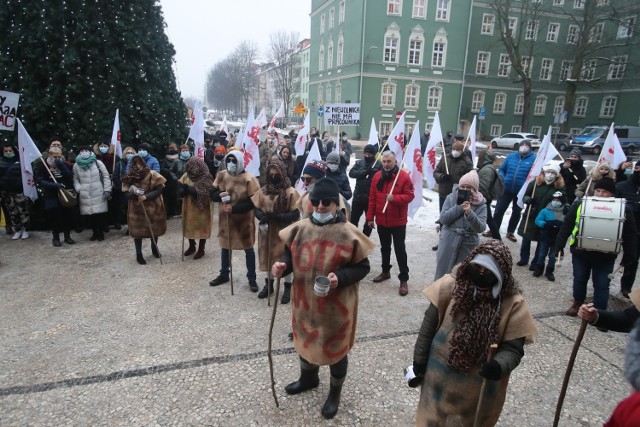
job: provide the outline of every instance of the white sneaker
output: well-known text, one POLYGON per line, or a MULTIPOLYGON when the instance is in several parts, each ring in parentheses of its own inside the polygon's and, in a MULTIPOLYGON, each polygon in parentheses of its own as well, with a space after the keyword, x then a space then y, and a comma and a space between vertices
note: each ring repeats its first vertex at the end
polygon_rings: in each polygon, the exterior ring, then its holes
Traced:
POLYGON ((22 231, 20 230, 14 233, 12 237, 12 240, 16 240, 20 239, 22 235, 22 231))
POLYGON ((21 239, 24 240, 29 238, 30 237, 28 232, 27 231, 23 229, 22 232, 22 234, 21 239))

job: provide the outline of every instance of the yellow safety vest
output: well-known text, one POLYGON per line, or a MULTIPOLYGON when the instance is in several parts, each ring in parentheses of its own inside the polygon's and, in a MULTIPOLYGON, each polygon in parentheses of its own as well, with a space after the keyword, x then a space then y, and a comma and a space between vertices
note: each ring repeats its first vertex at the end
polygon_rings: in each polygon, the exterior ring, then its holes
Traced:
POLYGON ((579 229, 580 219, 580 215, 582 206, 582 202, 578 207, 576 212, 576 216, 574 228, 573 228, 570 240, 570 246, 574 244, 575 240, 575 237, 579 229))

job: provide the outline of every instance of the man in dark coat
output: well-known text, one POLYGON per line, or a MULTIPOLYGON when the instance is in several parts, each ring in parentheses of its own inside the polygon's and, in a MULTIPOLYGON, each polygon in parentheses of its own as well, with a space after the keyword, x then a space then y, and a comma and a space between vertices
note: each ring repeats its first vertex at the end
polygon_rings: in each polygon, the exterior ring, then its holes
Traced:
MULTIPOLYGON (((616 183, 616 198, 625 198, 627 207, 633 214, 635 220, 637 241, 640 241, 640 160, 636 162, 631 176, 627 180, 616 183)), ((628 299, 635 279, 639 263, 640 249, 636 253, 635 261, 632 260, 629 264, 625 265, 624 271, 621 280, 621 293, 628 299)))
POLYGON ((328 170, 326 176, 330 178, 336 182, 340 190, 340 194, 344 197, 345 200, 349 200, 352 196, 352 192, 348 178, 345 171, 340 168, 341 157, 337 152, 333 151, 327 156, 327 160, 328 170))
MULTIPOLYGON (((368 206, 370 188, 373 177, 382 167, 380 162, 376 161, 375 157, 378 150, 377 145, 367 144, 364 148, 363 159, 357 160, 349 172, 349 177, 356 179, 355 189, 353 194, 352 207, 350 222, 357 227, 362 214, 367 212, 368 206)), ((365 222, 363 232, 368 238, 371 234, 372 228, 365 222)))
POLYGON ((570 154, 561 166, 560 174, 564 180, 567 199, 567 201, 570 205, 574 200, 576 187, 586 179, 586 170, 584 168, 580 150, 576 149, 570 152, 570 154))

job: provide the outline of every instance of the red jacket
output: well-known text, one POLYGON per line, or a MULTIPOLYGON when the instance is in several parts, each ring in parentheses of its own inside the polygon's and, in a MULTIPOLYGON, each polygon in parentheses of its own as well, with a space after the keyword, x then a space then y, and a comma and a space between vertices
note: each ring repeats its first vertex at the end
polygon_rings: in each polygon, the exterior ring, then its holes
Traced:
POLYGON ((632 427, 637 426, 640 419, 640 391, 636 391, 617 405, 610 419, 605 423, 603 427, 632 427))
POLYGON ((368 206, 366 217, 366 221, 374 221, 374 215, 376 224, 385 227, 397 227, 406 225, 408 214, 408 205, 414 198, 414 188, 409 175, 406 171, 400 170, 398 179, 395 186, 391 192, 392 185, 396 175, 397 174, 393 174, 392 178, 384 182, 382 191, 378 191, 378 182, 380 181, 383 171, 377 172, 374 176, 371 183, 368 206), (393 201, 389 202, 385 213, 382 212, 385 204, 387 194, 393 194, 393 201))

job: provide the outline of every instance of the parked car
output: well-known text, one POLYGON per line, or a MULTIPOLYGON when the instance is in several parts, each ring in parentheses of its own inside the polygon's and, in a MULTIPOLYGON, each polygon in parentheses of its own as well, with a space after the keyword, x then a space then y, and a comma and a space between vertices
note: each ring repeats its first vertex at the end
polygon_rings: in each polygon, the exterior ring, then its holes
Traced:
MULTIPOLYGON (((603 125, 592 125, 586 127, 577 135, 573 138, 570 147, 579 149, 585 152, 591 152, 596 155, 600 154, 608 133, 609 126, 603 125)), ((640 127, 632 126, 617 126, 614 131, 618 138, 625 153, 629 155, 640 149, 640 127)))
POLYGON ((570 142, 573 135, 566 133, 551 134, 551 140, 555 145, 556 149, 559 151, 568 151, 570 147, 570 142))
POLYGON ((496 138, 491 140, 491 144, 492 148, 511 148, 515 150, 519 148, 520 143, 524 140, 530 140, 533 148, 536 148, 540 146, 541 142, 538 136, 534 134, 528 133, 508 133, 496 138))

